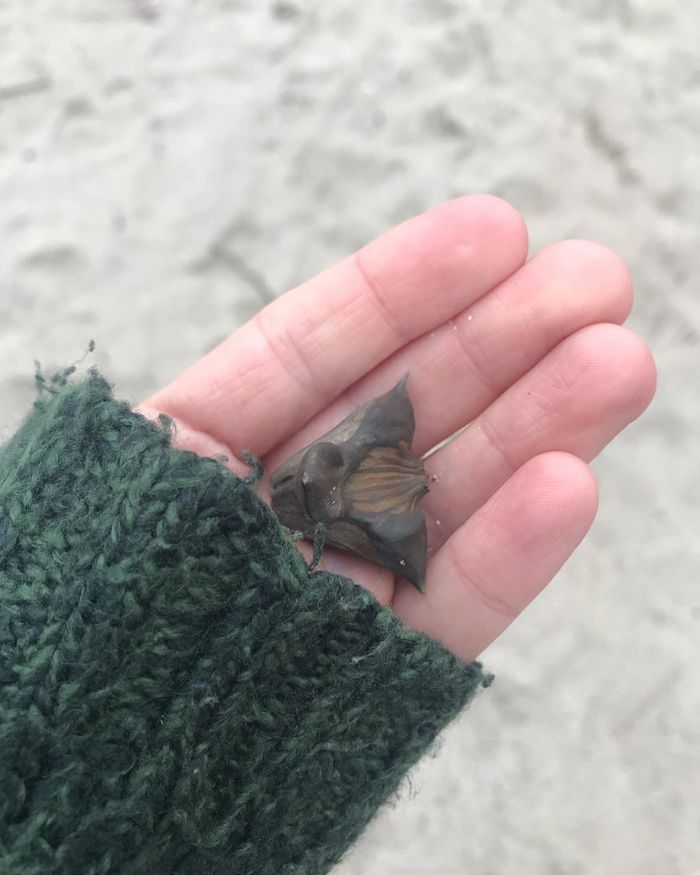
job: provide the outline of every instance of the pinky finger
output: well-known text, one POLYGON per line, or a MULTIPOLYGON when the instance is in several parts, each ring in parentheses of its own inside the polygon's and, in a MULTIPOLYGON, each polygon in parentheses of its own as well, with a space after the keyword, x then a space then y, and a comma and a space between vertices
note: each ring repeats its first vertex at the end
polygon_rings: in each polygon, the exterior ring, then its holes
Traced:
POLYGON ((429 563, 425 593, 421 594, 404 582, 397 586, 392 609, 413 628, 428 634, 466 661, 470 661, 501 634, 550 581, 582 540, 592 523, 597 509, 597 486, 591 469, 577 457, 562 452, 549 452, 530 459, 465 523, 447 541, 429 563))

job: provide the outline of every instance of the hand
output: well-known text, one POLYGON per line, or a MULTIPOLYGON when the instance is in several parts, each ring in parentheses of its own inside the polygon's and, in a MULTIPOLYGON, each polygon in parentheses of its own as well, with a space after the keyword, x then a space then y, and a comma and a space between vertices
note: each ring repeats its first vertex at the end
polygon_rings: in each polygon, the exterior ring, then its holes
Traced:
POLYGON ((420 503, 427 517, 429 558, 425 594, 379 567, 329 548, 324 555, 327 568, 352 577, 416 629, 426 631, 468 662, 497 637, 554 576, 588 531, 597 509, 597 487, 587 463, 649 404, 655 389, 655 365, 643 341, 621 325, 631 309, 632 291, 628 272, 616 256, 598 244, 569 240, 549 247, 525 263, 528 239, 522 220, 509 204, 489 196, 470 196, 449 202, 392 230, 332 268, 279 298, 140 408, 149 417, 165 411, 178 424, 178 444, 203 455, 227 454, 236 473, 249 473, 240 455, 245 448, 263 460, 267 472, 332 427, 360 404, 388 390, 409 370, 408 390, 417 415, 413 452, 420 456, 465 426, 460 434, 425 460, 431 491, 420 503))

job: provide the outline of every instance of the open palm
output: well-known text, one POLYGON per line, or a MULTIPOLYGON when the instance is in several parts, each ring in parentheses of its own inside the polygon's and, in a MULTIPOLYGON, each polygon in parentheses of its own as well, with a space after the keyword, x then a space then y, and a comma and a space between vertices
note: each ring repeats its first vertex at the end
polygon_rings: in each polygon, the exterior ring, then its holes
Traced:
POLYGON ((429 558, 424 594, 375 565, 329 548, 325 555, 326 567, 352 577, 414 627, 435 637, 467 661, 495 639, 551 579, 587 532, 597 509, 597 488, 587 463, 649 404, 655 387, 655 365, 643 341, 621 325, 631 309, 632 293, 629 275, 617 256, 598 244, 570 240, 549 247, 527 262, 527 235, 522 220, 510 205, 490 196, 471 196, 452 201, 393 229, 347 259, 278 299, 140 408, 149 417, 164 411, 177 422, 177 443, 203 455, 227 454, 235 471, 248 473, 241 454, 245 448, 263 460, 267 472, 332 427, 360 404, 387 391, 409 370, 408 390, 417 415, 413 453, 423 455, 463 428, 459 434, 424 460, 431 490, 421 503, 427 519, 429 558))

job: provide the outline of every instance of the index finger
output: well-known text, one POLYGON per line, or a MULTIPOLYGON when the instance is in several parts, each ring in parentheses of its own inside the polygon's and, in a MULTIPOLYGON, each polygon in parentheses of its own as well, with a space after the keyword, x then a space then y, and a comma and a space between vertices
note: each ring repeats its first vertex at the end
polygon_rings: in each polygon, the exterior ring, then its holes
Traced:
POLYGON ((406 343, 444 323, 515 271, 527 257, 527 235, 520 215, 507 203, 493 196, 472 195, 448 202, 392 229, 346 259, 268 305, 258 315, 144 404, 147 409, 162 411, 195 432, 204 433, 238 457, 244 448, 260 457, 287 438, 347 388, 406 343))

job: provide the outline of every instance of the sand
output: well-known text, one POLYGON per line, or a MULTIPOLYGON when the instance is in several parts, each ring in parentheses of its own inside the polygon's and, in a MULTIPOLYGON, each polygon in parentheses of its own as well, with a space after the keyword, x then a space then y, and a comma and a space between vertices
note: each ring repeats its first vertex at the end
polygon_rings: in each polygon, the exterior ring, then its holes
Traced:
POLYGON ((602 503, 593 532, 547 593, 484 656, 498 683, 444 735, 435 757, 425 760, 340 867, 337 875, 579 875, 695 875, 700 872, 700 543, 698 532, 700 393, 700 16, 690 4, 668 0, 492 0, 488 3, 430 0, 376 3, 234 0, 3 0, 0 17, 0 430, 9 434, 31 401, 34 357, 49 371, 80 356, 92 337, 98 343, 95 358, 124 396, 139 401, 221 340, 262 305, 398 221, 454 195, 483 190, 510 198, 529 223, 532 253, 563 237, 580 236, 604 242, 623 255, 634 275, 638 301, 631 323, 652 345, 660 371, 659 395, 651 410, 596 460, 602 503))

